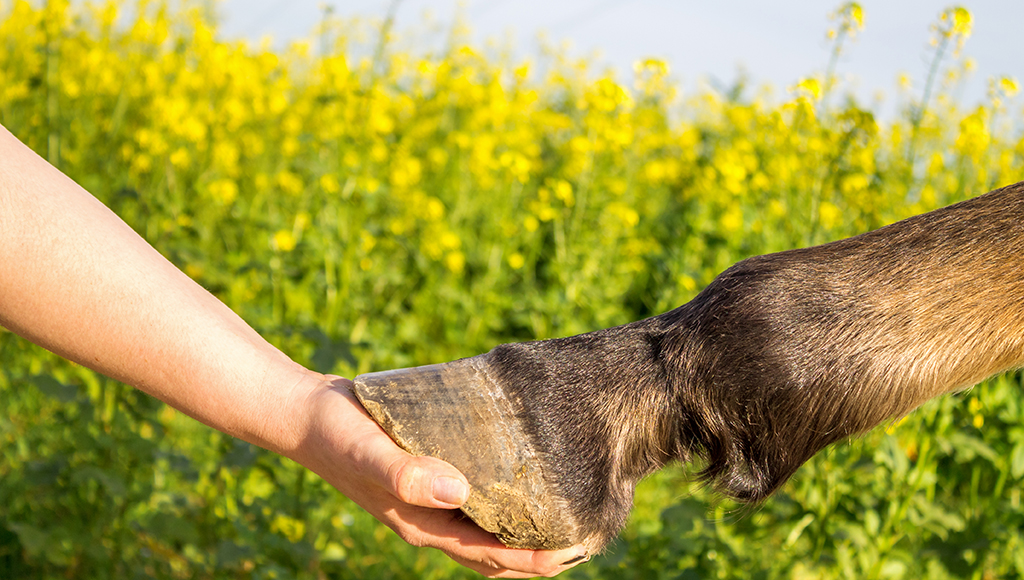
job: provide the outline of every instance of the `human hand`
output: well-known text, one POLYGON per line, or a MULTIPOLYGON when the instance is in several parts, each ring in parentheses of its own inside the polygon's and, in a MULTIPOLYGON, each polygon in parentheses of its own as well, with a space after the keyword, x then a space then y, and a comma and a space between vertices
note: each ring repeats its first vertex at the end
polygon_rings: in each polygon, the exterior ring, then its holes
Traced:
POLYGON ((585 560, 585 547, 578 546, 556 551, 538 551, 507 548, 491 535, 456 510, 468 497, 468 485, 464 476, 450 464, 432 457, 416 457, 399 448, 365 411, 350 390, 351 380, 329 376, 305 389, 301 405, 306 411, 306 435, 292 457, 317 473, 344 495, 358 504, 412 545, 437 548, 459 563, 489 577, 518 578, 555 575, 585 560))

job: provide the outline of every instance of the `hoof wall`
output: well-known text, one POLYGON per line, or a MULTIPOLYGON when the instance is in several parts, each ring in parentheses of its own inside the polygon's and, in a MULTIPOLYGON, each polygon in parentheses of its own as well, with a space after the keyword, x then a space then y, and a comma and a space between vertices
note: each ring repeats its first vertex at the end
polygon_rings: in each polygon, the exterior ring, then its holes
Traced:
POLYGON ((369 413, 402 448, 415 455, 433 456, 451 463, 466 476, 471 486, 470 496, 461 509, 483 529, 495 534, 508 547, 530 549, 563 549, 581 542, 567 504, 546 480, 542 460, 536 453, 514 412, 512 404, 489 374, 488 354, 446 363, 359 375, 354 380, 354 392, 369 413))

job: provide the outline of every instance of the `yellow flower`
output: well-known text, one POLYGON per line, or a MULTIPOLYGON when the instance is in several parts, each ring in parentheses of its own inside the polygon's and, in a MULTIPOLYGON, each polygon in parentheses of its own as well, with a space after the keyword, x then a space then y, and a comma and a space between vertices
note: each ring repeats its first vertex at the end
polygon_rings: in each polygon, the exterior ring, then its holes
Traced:
POLYGON ((424 217, 431 221, 439 221, 444 218, 445 210, 443 202, 435 197, 429 197, 426 202, 426 209, 424 217))
POLYGON ((380 188, 381 184, 380 181, 375 178, 371 177, 367 177, 363 182, 363 187, 367 193, 371 194, 377 192, 380 188))
POLYGON ((888 434, 892 434, 896 432, 899 427, 908 421, 909 417, 908 416, 904 416, 886 426, 885 431, 888 434))
POLYGON ((679 276, 678 281, 679 285, 687 292, 694 292, 697 288, 697 283, 691 276, 683 274, 679 276))
POLYGON ((821 82, 816 77, 804 77, 796 84, 790 90, 800 96, 816 101, 820 99, 823 93, 823 88, 821 82))
POLYGON ((461 245, 461 240, 459 236, 450 231, 445 231, 440 238, 441 247, 448 249, 458 249, 461 245))
POLYGON ((619 202, 613 202, 606 207, 606 211, 613 216, 626 228, 634 228, 639 222, 639 215, 637 211, 623 203, 619 202))
POLYGON ((275 180, 277 185, 284 193, 291 195, 297 195, 303 191, 303 184, 301 178, 296 174, 286 170, 276 173, 275 180))
POLYGON ((529 75, 530 63, 525 61, 523 64, 515 68, 513 72, 517 79, 521 80, 525 80, 529 75))
POLYGON ((669 66, 664 60, 653 58, 647 58, 647 59, 636 61, 633 66, 635 74, 650 73, 660 75, 667 75, 669 72, 669 66))
MULTIPOLYGON (((360 157, 358 153, 352 149, 348 149, 343 153, 342 158, 342 162, 345 167, 350 168, 354 168, 358 166, 360 162, 360 157)), ((386 150, 385 153, 386 156, 386 150)))
POLYGON ((430 162, 434 167, 439 168, 443 167, 448 162, 448 153, 442 148, 434 146, 430 148, 427 156, 430 162))
POLYGON ((391 117, 384 111, 379 109, 375 109, 370 113, 369 125, 377 134, 389 134, 394 130, 395 124, 391 117))
POLYGON ((955 143, 957 150, 964 154, 978 158, 986 151, 991 141, 991 136, 988 130, 988 122, 989 116, 987 108, 979 107, 976 111, 963 119, 960 124, 960 133, 957 137, 955 143))
POLYGON ((197 280, 202 277, 204 269, 200 266, 195 264, 190 263, 185 265, 184 271, 191 279, 197 280))
POLYGON ((973 16, 967 9, 961 6, 953 6, 945 9, 940 15, 939 21, 931 27, 933 34, 930 43, 934 46, 948 42, 953 42, 953 52, 954 56, 958 55, 964 44, 971 34, 973 25, 973 16))
POLYGON ((966 36, 970 35, 972 29, 973 19, 971 13, 965 8, 961 6, 958 6, 948 9, 944 16, 952 10, 952 33, 966 36))
POLYGON ((273 235, 272 244, 275 249, 285 252, 290 252, 295 248, 297 241, 295 237, 291 231, 282 229, 278 231, 273 235))
POLYGON ((370 232, 364 230, 360 232, 360 247, 363 252, 368 253, 376 246, 377 240, 370 232))
POLYGON ((337 194, 340 190, 340 185, 336 175, 332 173, 326 173, 320 177, 319 182, 321 188, 328 194, 337 194))
POLYGON ((279 92, 275 92, 271 94, 269 102, 269 112, 275 116, 283 112, 288 106, 288 101, 284 93, 279 92))
POLYGON ((169 160, 174 167, 180 170, 187 169, 190 162, 190 156, 188 150, 184 148, 177 148, 170 156, 169 160))
MULTIPOLYGON (((864 29, 864 12, 862 6, 857 2, 847 2, 838 8, 836 11, 829 15, 829 19, 835 21, 839 21, 840 30, 851 39, 860 31, 864 29)), ((829 37, 830 39, 836 36, 836 30, 829 30, 829 37)))
POLYGON ((1000 88, 1005 96, 1012 97, 1018 93, 1019 87, 1017 80, 1015 78, 1008 76, 1001 76, 998 82, 1000 88))
POLYGON ((660 184, 665 177, 667 173, 665 160, 659 159, 652 159, 651 161, 647 162, 643 168, 644 177, 652 184, 660 184))
POLYGON ((982 410, 983 406, 981 402, 978 398, 974 397, 975 398, 971 398, 968 404, 968 409, 970 413, 974 414, 978 414, 982 410))
POLYGON ((908 90, 912 87, 912 82, 911 77, 906 73, 904 72, 897 75, 897 86, 902 90, 908 90))
POLYGON ((281 144, 281 152, 284 157, 293 157, 297 155, 300 149, 300 142, 294 137, 286 137, 281 144))
POLYGON ((3 91, 0 95, 0 102, 8 102, 13 101, 27 97, 30 93, 29 86, 27 82, 22 81, 9 84, 3 87, 3 91))
POLYGON ((237 198, 238 192, 237 184, 232 179, 220 179, 210 183, 208 189, 211 196, 220 203, 224 205, 229 205, 237 198))
POLYGON ((445 262, 446 267, 452 272, 457 274, 462 273, 465 265, 465 257, 463 253, 459 251, 455 251, 446 255, 445 262))
POLYGON ((139 153, 134 156, 131 162, 131 168, 133 172, 137 174, 146 173, 152 168, 152 159, 150 156, 143 153, 139 153))
POLYGON ((199 119, 193 116, 187 116, 177 127, 177 133, 192 143, 199 143, 205 140, 207 133, 207 125, 199 119))
POLYGON ((564 180, 556 180, 554 187, 555 196, 564 203, 567 207, 571 207, 574 205, 575 201, 571 184, 564 180))
POLYGON ((834 229, 840 222, 842 214, 841 210, 837 206, 832 203, 827 201, 822 201, 819 207, 819 216, 821 225, 828 230, 834 229))
POLYGON ((406 223, 402 220, 397 218, 390 220, 388 227, 389 231, 393 234, 397 236, 403 235, 407 228, 406 223))
POLYGON ((516 270, 520 269, 524 266, 525 262, 525 258, 520 252, 515 252, 508 256, 508 263, 511 268, 516 270))
POLYGON ((240 152, 238 148, 234 143, 226 141, 219 141, 213 146, 212 153, 213 160, 217 167, 226 174, 234 177, 238 175, 239 169, 240 152))
POLYGON ((549 206, 544 205, 537 208, 536 214, 538 219, 543 222, 547 222, 552 221, 558 217, 558 212, 553 208, 549 206))
POLYGON ((725 232, 731 233, 736 232, 742 229, 744 221, 741 207, 737 205, 733 205, 720 219, 721 226, 725 232))
POLYGON ((674 89, 668 82, 669 66, 664 60, 649 58, 642 61, 637 61, 633 66, 635 79, 634 88, 647 96, 661 95, 670 100, 674 95, 674 89))
POLYGON ((303 539, 305 532, 305 523, 301 521, 279 513, 272 521, 270 527, 273 532, 281 533, 291 542, 296 543, 303 539))

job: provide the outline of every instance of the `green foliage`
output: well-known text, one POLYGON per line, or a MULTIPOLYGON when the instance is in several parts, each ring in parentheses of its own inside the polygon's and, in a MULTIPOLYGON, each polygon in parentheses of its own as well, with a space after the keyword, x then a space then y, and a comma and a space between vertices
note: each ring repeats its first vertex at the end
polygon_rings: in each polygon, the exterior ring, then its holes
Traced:
MULTIPOLYGON (((632 90, 580 63, 552 55, 542 79, 532 79, 529 65, 487 57, 454 35, 443 55, 425 56, 381 46, 373 59, 358 57, 360 23, 325 21, 320 40, 330 51, 314 59, 299 45, 280 55, 220 40, 202 12, 146 2, 133 11, 143 16, 120 27, 117 4, 75 12, 64 2, 0 4, 0 123, 110 206, 151 243, 298 362, 341 375, 442 361, 483 352, 504 342, 573 334, 647 317, 684 303, 728 265, 747 256, 848 236, 1015 181, 1022 175, 1024 141, 1007 106, 1017 89, 1013 79, 994 79, 992 103, 963 113, 937 84, 917 100, 905 96, 903 116, 882 123, 851 99, 838 106, 833 61, 824 79, 804 78, 782 104, 736 90, 680 95, 662 61, 639 62, 632 90)), ((177 578, 454 578, 474 576, 432 551, 412 548, 328 486, 293 463, 211 431, 136 391, 70 364, 0 329, 0 577, 177 578)), ((692 469, 673 466, 641 483, 630 525, 608 552, 568 573, 573 578, 1008 578, 1024 576, 1024 413, 1019 372, 928 404, 907 419, 818 454, 779 495, 752 511, 718 500, 689 481, 692 469)), ((851 41, 864 22, 859 4, 841 6, 836 42, 851 41)), ((962 14, 952 9, 935 30, 955 46, 970 32, 962 14)), ((938 52, 929 70, 960 70, 938 52)))

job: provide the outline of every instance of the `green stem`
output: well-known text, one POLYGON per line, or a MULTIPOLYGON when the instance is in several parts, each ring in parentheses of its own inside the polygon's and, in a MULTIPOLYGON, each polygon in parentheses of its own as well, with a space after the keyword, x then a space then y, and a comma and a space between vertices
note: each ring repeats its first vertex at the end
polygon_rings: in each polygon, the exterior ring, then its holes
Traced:
POLYGON ((913 178, 914 172, 913 168, 916 154, 916 144, 921 124, 930 99, 934 84, 940 65, 949 42, 949 36, 943 36, 936 50, 935 56, 932 61, 930 66, 923 93, 921 102, 918 107, 913 109, 911 118, 912 124, 912 130, 908 154, 908 164, 913 178))
POLYGON ((835 71, 837 67, 839 56, 841 52, 843 42, 846 36, 846 30, 841 28, 836 37, 836 41, 831 52, 825 75, 823 90, 818 112, 819 116, 826 114, 827 110, 826 103, 835 82, 835 71))
POLYGON ((60 168, 60 147, 61 141, 59 112, 59 39, 47 36, 45 47, 46 59, 46 70, 45 74, 47 98, 46 104, 47 118, 47 161, 55 167, 60 168))
POLYGON ((382 73, 379 71, 388 43, 388 36, 394 23, 395 14, 402 0, 391 0, 387 10, 386 16, 381 28, 380 34, 378 40, 371 63, 371 86, 375 85, 378 78, 382 73))

